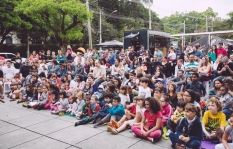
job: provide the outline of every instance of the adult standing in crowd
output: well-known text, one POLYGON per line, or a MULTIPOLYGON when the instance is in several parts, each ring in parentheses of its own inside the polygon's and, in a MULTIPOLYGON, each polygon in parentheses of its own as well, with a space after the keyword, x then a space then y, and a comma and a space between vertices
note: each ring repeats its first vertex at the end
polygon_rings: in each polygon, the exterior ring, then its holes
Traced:
POLYGON ((14 65, 15 68, 18 72, 22 64, 22 57, 21 59, 20 54, 21 53, 17 52, 15 53, 16 57, 12 58, 11 60, 14 65))
POLYGON ((227 56, 227 52, 223 47, 223 43, 218 43, 217 54, 218 57, 220 55, 227 56))
POLYGON ((162 51, 160 51, 158 46, 155 47, 154 56, 157 56, 159 62, 163 62, 162 61, 163 54, 162 51))
POLYGON ((25 61, 25 64, 21 66, 19 72, 22 79, 27 77, 29 75, 31 67, 29 64, 30 62, 27 58, 25 61))

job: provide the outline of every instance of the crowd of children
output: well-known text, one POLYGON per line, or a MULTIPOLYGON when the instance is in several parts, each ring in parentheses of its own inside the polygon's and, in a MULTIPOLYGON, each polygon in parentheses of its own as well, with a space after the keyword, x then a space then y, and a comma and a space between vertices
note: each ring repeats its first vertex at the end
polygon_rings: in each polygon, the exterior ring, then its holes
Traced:
MULTIPOLYGON (((219 83, 222 85, 216 85, 214 89, 209 92, 216 95, 209 95, 204 87, 202 81, 203 75, 199 76, 199 73, 193 71, 197 68, 191 68, 191 62, 196 67, 191 55, 187 72, 191 73, 186 77, 182 76, 185 71, 181 70, 177 70, 179 81, 169 78, 168 73, 163 73, 165 69, 168 65, 163 66, 156 66, 156 68, 149 68, 146 58, 133 57, 141 61, 142 67, 138 67, 138 62, 133 60, 133 66, 130 67, 131 71, 127 71, 128 65, 125 60, 120 63, 116 58, 115 63, 111 64, 109 59, 109 65, 93 58, 88 58, 88 51, 87 54, 87 62, 84 61, 82 65, 80 64, 84 55, 81 54, 81 58, 77 60, 77 64, 62 64, 61 72, 56 70, 58 63, 53 61, 53 66, 49 68, 47 75, 43 74, 37 74, 35 70, 31 71, 25 78, 20 75, 15 75, 10 85, 11 91, 7 94, 11 101, 15 101, 25 107, 37 110, 50 110, 51 114, 63 116, 68 115, 77 119, 77 122, 73 125, 76 127, 89 123, 93 123, 95 128, 105 125, 108 132, 117 135, 128 128, 137 137, 146 139, 154 143, 161 138, 167 139, 170 138, 172 148, 191 148, 195 149, 200 147, 203 140, 217 144, 216 149, 225 148, 229 148, 233 146, 229 141, 233 135, 233 115, 233 97, 232 99, 233 84, 229 83, 230 78, 224 82, 220 79, 214 80, 214 83, 219 83), (77 67, 74 72, 80 73, 74 73, 68 69, 72 67, 77 67), (111 65, 113 66, 114 70, 109 71, 111 65), (78 71, 82 68, 85 71, 78 71), (91 60, 93 64, 89 64, 91 60), (154 69, 155 72, 150 72, 154 69)), ((155 55, 152 63, 157 62, 157 55, 155 55)), ((161 65, 166 61, 165 57, 163 57, 161 65)), ((110 53, 111 57, 114 57, 114 53, 110 53)), ((184 62, 180 59, 179 62, 184 62)))

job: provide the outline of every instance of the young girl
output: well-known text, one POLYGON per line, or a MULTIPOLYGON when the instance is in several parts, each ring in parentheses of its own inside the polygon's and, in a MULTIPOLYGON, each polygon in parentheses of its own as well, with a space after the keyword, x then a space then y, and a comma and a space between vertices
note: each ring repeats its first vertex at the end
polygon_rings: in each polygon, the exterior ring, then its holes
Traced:
POLYGON ((120 88, 119 95, 118 95, 121 99, 121 104, 124 105, 125 105, 126 102, 130 102, 129 96, 127 90, 127 86, 122 85, 120 88))
POLYGON ((144 106, 146 107, 146 112, 145 110, 144 115, 142 118, 141 125, 139 126, 132 126, 132 130, 135 134, 136 136, 141 137, 147 139, 153 143, 154 143, 156 139, 159 139, 162 135, 162 133, 161 128, 163 127, 162 120, 162 116, 161 109, 159 101, 151 97, 147 97, 144 102, 144 106))
POLYGON ((36 89, 33 91, 33 97, 32 101, 30 101, 27 105, 28 108, 30 108, 37 104, 40 100, 42 93, 43 93, 42 88, 43 87, 39 86, 34 88, 36 89))
POLYGON ((184 89, 187 84, 187 83, 191 81, 191 76, 187 76, 189 77, 186 77, 185 82, 182 84, 181 89, 180 91, 184 91, 184 89))
POLYGON ((195 104, 188 103, 185 107, 185 113, 186 117, 182 119, 177 127, 176 133, 171 132, 169 135, 169 137, 172 143, 172 148, 186 148, 199 149, 200 145, 201 145, 202 135, 202 128, 200 120, 200 108, 199 108, 193 105, 195 104))
POLYGON ((220 98, 220 100, 222 104, 223 108, 222 112, 226 115, 226 119, 229 119, 230 116, 233 112, 233 100, 232 96, 228 93, 228 88, 224 86, 223 85, 220 89, 220 95, 221 93, 220 98))
POLYGON ((69 107, 66 112, 68 113, 72 113, 70 112, 74 111, 74 113, 77 105, 77 98, 73 96, 70 96, 69 99, 69 107))
POLYGON ((53 84, 50 84, 49 88, 50 92, 49 94, 47 103, 44 105, 44 109, 49 109, 53 110, 57 107, 52 104, 54 104, 58 101, 59 97, 59 90, 57 86, 53 84))
POLYGON ((225 129, 222 139, 222 143, 215 146, 215 149, 228 149, 233 148, 233 143, 228 143, 230 137, 232 140, 233 136, 233 115, 231 115, 228 121, 229 124, 225 129))
POLYGON ((178 92, 177 95, 178 102, 181 101, 183 101, 183 98, 184 92, 178 92))
POLYGON ((59 114, 61 112, 65 112, 69 107, 69 102, 67 97, 66 96, 66 92, 64 91, 59 93, 60 97, 59 101, 54 104, 54 105, 58 106, 50 113, 55 114, 59 114))
POLYGON ((173 110, 170 104, 169 105, 170 101, 170 97, 166 95, 164 95, 159 99, 161 107, 162 119, 163 125, 166 125, 167 120, 170 119, 171 116, 173 112, 173 110))
POLYGON ((226 122, 226 117, 224 113, 222 111, 222 105, 219 98, 214 96, 213 97, 212 96, 208 102, 208 111, 205 112, 202 121, 202 127, 204 135, 204 139, 209 140, 212 142, 218 142, 217 138, 216 137, 216 133, 215 133, 218 126, 223 132, 226 122))
POLYGON ((49 92, 48 93, 49 87, 47 85, 43 85, 42 88, 42 93, 40 97, 39 96, 37 104, 33 105, 33 108, 36 109, 40 109, 40 107, 44 107, 45 103, 46 104, 48 100, 49 92))
POLYGON ((212 47, 208 52, 207 56, 210 57, 211 57, 212 62, 215 62, 216 60, 216 53, 215 53, 217 48, 216 45, 213 45, 212 47))
POLYGON ((82 111, 83 106, 85 105, 84 96, 83 92, 79 92, 77 95, 77 105, 75 111, 75 113, 72 112, 71 114, 76 116, 78 120, 80 116, 82 111))
POLYGON ((154 93, 154 97, 157 101, 158 100, 162 97, 163 93, 163 89, 158 87, 156 88, 155 88, 154 93))
POLYGON ((20 103, 25 102, 29 100, 33 97, 33 92, 30 85, 26 85, 26 95, 22 96, 20 100, 17 101, 17 103, 20 103))
POLYGON ((168 93, 167 93, 170 97, 170 102, 173 109, 175 109, 178 101, 176 91, 176 85, 173 83, 171 83, 168 87, 168 93))

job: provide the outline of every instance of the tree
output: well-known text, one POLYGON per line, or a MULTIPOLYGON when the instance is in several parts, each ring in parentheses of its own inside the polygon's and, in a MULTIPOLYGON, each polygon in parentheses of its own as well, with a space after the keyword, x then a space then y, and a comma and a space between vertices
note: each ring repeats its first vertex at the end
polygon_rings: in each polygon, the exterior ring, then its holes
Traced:
POLYGON ((230 18, 227 20, 227 24, 228 23, 230 28, 232 29, 233 23, 233 12, 231 12, 227 14, 230 18))
POLYGON ((6 38, 9 33, 16 30, 21 28, 22 27, 30 28, 32 27, 30 23, 26 22, 23 20, 21 19, 20 14, 14 11, 15 6, 21 2, 20 0, 2 0, 0 6, 0 35, 1 39, 0 41, 0 45, 2 45, 6 38))
POLYGON ((17 12, 20 12, 30 18, 34 18, 39 20, 45 24, 50 36, 54 37, 56 41, 64 52, 65 48, 65 45, 69 43, 70 41, 75 40, 81 39, 83 35, 82 31, 83 29, 84 23, 88 21, 88 17, 92 18, 92 13, 89 13, 86 8, 86 5, 78 0, 66 0, 68 1, 60 0, 23 0, 16 8, 17 12))

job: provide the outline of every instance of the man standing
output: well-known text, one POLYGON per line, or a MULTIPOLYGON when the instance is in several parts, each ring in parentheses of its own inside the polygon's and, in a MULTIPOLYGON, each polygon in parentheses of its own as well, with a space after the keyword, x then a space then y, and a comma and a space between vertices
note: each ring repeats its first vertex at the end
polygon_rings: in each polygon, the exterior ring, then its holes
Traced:
POLYGON ((109 50, 109 54, 108 55, 110 59, 110 65, 112 66, 114 63, 114 61, 116 57, 115 52, 114 54, 113 49, 110 48, 109 50))
POLYGON ((26 78, 29 74, 31 66, 29 66, 29 62, 30 62, 27 58, 25 61, 25 64, 21 66, 19 71, 21 78, 26 78))
POLYGON ((15 73, 15 67, 13 67, 11 61, 9 60, 8 59, 7 64, 6 66, 2 68, 4 76, 4 81, 7 82, 11 82, 14 77, 15 73))
POLYGON ((193 73, 198 71, 198 66, 199 66, 197 62, 194 61, 194 55, 191 54, 189 57, 189 61, 185 66, 185 70, 186 74, 184 75, 188 76, 192 74, 193 73))
POLYGON ((22 64, 22 60, 20 56, 20 53, 16 52, 15 55, 17 56, 11 59, 12 63, 14 63, 14 65, 15 69, 19 70, 22 64))
POLYGON ((223 43, 218 43, 217 54, 217 58, 220 54, 222 54, 220 55, 227 56, 227 52, 223 47, 223 43))
POLYGON ((162 51, 160 51, 158 46, 155 47, 154 56, 157 56, 159 62, 162 62, 162 58, 163 54, 162 51))
POLYGON ((96 60, 95 62, 95 66, 93 70, 93 77, 95 78, 95 82, 99 84, 101 84, 106 78, 106 71, 105 67, 101 65, 99 60, 96 60))

